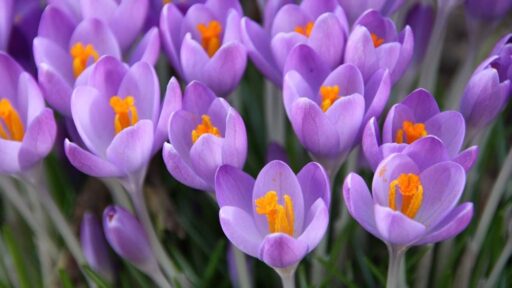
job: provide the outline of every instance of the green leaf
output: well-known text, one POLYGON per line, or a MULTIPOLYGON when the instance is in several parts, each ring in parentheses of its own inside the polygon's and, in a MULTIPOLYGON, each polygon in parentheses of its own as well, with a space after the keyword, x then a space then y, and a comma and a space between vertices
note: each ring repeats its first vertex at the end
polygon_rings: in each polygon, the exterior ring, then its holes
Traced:
POLYGON ((59 269, 59 275, 61 282, 63 288, 73 288, 73 285, 70 277, 66 270, 63 269, 59 269))
POLYGON ((82 268, 89 280, 90 280, 99 288, 110 288, 111 286, 106 280, 90 267, 86 265, 82 266, 82 268))
POLYGON ((225 240, 219 240, 216 245, 212 253, 211 252, 210 260, 207 265, 202 279, 201 287, 207 287, 214 286, 213 283, 209 283, 212 279, 214 275, 215 271, 219 266, 220 265, 218 265, 221 259, 225 254, 225 240))
POLYGON ((19 283, 19 287, 24 288, 28 288, 33 287, 30 282, 30 279, 27 272, 26 267, 27 267, 17 241, 14 237, 10 227, 5 225, 2 230, 3 230, 3 237, 10 255, 13 261, 19 283))

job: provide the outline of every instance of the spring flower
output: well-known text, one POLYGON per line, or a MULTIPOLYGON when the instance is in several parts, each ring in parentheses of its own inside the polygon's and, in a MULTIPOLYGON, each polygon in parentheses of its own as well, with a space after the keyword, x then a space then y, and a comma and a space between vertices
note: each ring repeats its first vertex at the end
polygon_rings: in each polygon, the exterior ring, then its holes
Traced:
POLYGON ((105 279, 112 283, 114 281, 115 269, 113 261, 111 257, 110 252, 103 230, 101 222, 91 212, 86 212, 83 217, 80 230, 80 243, 86 259, 88 263, 96 272, 101 274, 105 279))
POLYGON ((0 52, 0 75, 2 91, 0 95, 0 153, 2 157, 0 164, 0 174, 14 174, 24 172, 31 168, 49 154, 54 144, 57 129, 53 113, 50 109, 46 108, 42 94, 37 83, 30 74, 26 72, 7 54, 0 52))
POLYGON ((478 19, 490 21, 495 21, 505 16, 509 13, 512 8, 512 0, 497 0, 493 1, 477 0, 466 0, 465 3, 465 8, 470 16, 478 19))
POLYGON ((320 162, 330 173, 334 173, 353 147, 358 139, 364 123, 371 117, 379 116, 384 108, 388 98, 391 86, 388 72, 384 70, 379 71, 371 78, 366 87, 362 76, 357 67, 351 64, 343 64, 331 72, 318 60, 314 51, 306 45, 299 45, 294 49, 289 57, 287 66, 294 70, 287 73, 284 82, 283 89, 284 105, 289 119, 295 132, 301 143, 312 155, 316 161, 320 162))
POLYGON ((479 130, 484 128, 491 123, 506 106, 512 94, 512 88, 511 84, 512 78, 512 44, 507 42, 512 38, 508 35, 497 44, 490 57, 483 61, 473 74, 466 86, 460 105, 460 110, 466 120, 467 124, 473 129, 479 130))
POLYGON ((265 13, 265 25, 270 28, 265 29, 245 16, 242 20, 242 38, 248 50, 250 58, 262 73, 278 87, 282 85, 283 78, 286 72, 285 63, 290 52, 297 44, 304 44, 310 46, 318 55, 318 59, 331 70, 341 64, 348 30, 348 25, 343 10, 335 0, 303 0, 300 5, 292 4, 283 5, 278 1, 269 1, 265 13), (277 13, 275 7, 281 7, 277 13), (275 13, 273 19, 269 19, 275 13))
POLYGON ((423 149, 414 154, 414 158, 403 154, 393 154, 382 161, 374 174, 371 193, 363 179, 355 173, 348 174, 343 186, 343 195, 347 209, 354 219, 367 231, 391 246, 398 247, 407 247, 434 243, 448 239, 453 237, 465 229, 471 220, 473 212, 473 207, 472 203, 457 204, 463 192, 466 178, 463 167, 452 161, 439 162, 431 165, 431 157, 440 159, 441 150, 433 149, 423 149))
MULTIPOLYGON (((81 21, 74 18, 65 10, 50 4, 45 10, 42 16, 38 36, 34 40, 34 56, 38 70, 39 82, 47 100, 51 106, 67 117, 71 117, 71 94, 78 78, 91 65, 98 61, 101 56, 107 55, 122 59, 122 50, 114 33, 104 21, 94 18, 88 18, 81 21)), ((130 64, 140 61, 146 61, 152 65, 156 62, 159 52, 159 41, 158 30, 155 28, 148 31, 130 56, 130 64)))
POLYGON ((120 206, 114 205, 106 208, 103 213, 103 227, 106 238, 108 242, 115 252, 124 259, 128 261, 142 271, 150 275, 155 274, 155 271, 159 271, 158 264, 152 252, 148 237, 141 223, 129 212, 120 206))
POLYGON ((189 82, 196 80, 203 82, 219 96, 226 96, 234 90, 238 84, 246 67, 246 51, 240 40, 240 18, 243 13, 239 2, 235 0, 209 0, 202 4, 196 4, 189 8, 185 15, 172 3, 163 7, 160 23, 163 44, 172 66, 182 78, 189 82))
MULTIPOLYGON (((182 109, 173 114, 169 124, 169 143, 165 143, 163 151, 163 157, 168 170, 173 177, 185 185, 204 191, 214 192, 214 177, 218 167, 228 164, 241 169, 245 162, 247 154, 247 139, 245 125, 240 115, 222 98, 218 98, 205 84, 195 81, 188 85, 184 92, 182 109)), ((177 85, 170 94, 174 94, 174 98, 181 98, 181 91, 177 85)))
POLYGON ((356 65, 360 70, 366 82, 377 70, 384 68, 390 70, 392 83, 396 83, 402 76, 412 60, 414 45, 414 39, 412 31, 410 27, 406 26, 402 32, 398 33, 392 20, 384 17, 378 12, 374 10, 368 10, 355 21, 352 31, 347 41, 347 45, 345 51, 345 62, 356 65))
POLYGON ((272 161, 263 168, 255 180, 244 172, 234 167, 226 165, 219 168, 215 181, 216 196, 220 207, 219 217, 222 228, 228 239, 238 248, 245 253, 258 258, 273 268, 288 268, 300 262, 302 258, 316 247, 326 231, 329 219, 330 189, 327 176, 322 167, 316 163, 308 163, 297 175, 282 161, 272 161))
POLYGON ((408 12, 405 20, 406 24, 410 26, 413 32, 414 36, 414 62, 418 64, 421 62, 428 46, 433 26, 435 15, 433 5, 421 3, 417 3, 412 6, 408 12))
POLYGON ((165 5, 169 3, 173 3, 182 13, 186 13, 187 10, 193 5, 199 3, 204 3, 206 0, 149 0, 149 11, 145 26, 148 29, 154 26, 158 27, 161 13, 162 9, 165 5))
POLYGON ((446 148, 449 158, 459 162, 468 171, 475 162, 478 151, 476 147, 472 147, 460 153, 465 134, 465 126, 464 119, 460 113, 456 111, 448 111, 440 112, 439 108, 434 98, 427 90, 422 89, 418 89, 414 91, 402 101, 391 108, 386 118, 381 138, 379 132, 378 124, 375 118, 370 120, 366 126, 363 135, 362 145, 364 153, 371 167, 375 170, 381 161, 390 154, 402 152, 408 145, 426 136, 432 135, 440 139, 446 148))
MULTIPOLYGON (((97 177, 128 177, 142 172, 153 154, 160 149, 166 139, 166 125, 171 114, 178 109, 181 102, 177 102, 173 97, 166 97, 161 109, 160 102, 160 93, 158 79, 153 68, 145 62, 138 62, 130 67, 111 56, 104 56, 92 67, 89 75, 79 87, 75 88, 71 101, 71 110, 75 126, 86 147, 81 147, 66 139, 65 146, 65 152, 71 163, 79 170, 89 175, 97 177)), ((178 86, 176 80, 171 80, 171 86, 178 86)))
POLYGON ((378 11, 385 16, 390 16, 404 4, 405 0, 338 0, 345 11, 351 24, 362 14, 367 10, 371 9, 378 11))

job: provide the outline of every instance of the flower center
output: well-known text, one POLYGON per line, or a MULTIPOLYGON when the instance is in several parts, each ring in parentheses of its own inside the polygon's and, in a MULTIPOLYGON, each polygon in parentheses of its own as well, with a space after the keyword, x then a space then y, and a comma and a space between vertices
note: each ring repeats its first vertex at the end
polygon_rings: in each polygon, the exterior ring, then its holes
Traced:
POLYGON ((137 109, 135 105, 135 100, 132 96, 128 96, 122 100, 119 96, 113 96, 110 100, 110 105, 114 111, 115 115, 114 124, 116 134, 120 133, 124 129, 133 125, 138 121, 138 116, 137 109))
POLYGON ((18 141, 22 141, 24 136, 24 126, 18 113, 14 107, 13 107, 8 99, 2 98, 0 101, 0 138, 7 140, 18 141))
POLYGON ((193 130, 191 134, 193 144, 194 143, 203 135, 206 134, 211 134, 215 136, 220 137, 220 132, 217 127, 216 127, 212 124, 211 119, 208 115, 203 115, 201 116, 202 122, 195 127, 197 128, 193 130))
POLYGON ((305 36, 309 38, 309 37, 311 34, 312 30, 314 26, 314 23, 312 22, 308 22, 306 25, 302 26, 296 26, 294 31, 305 36))
POLYGON ((78 41, 70 50, 70 54, 73 59, 73 72, 76 79, 85 69, 90 58, 95 62, 99 59, 99 55, 92 44, 88 44, 84 46, 84 44, 78 41))
POLYGON ((385 39, 381 38, 374 33, 371 33, 371 37, 375 48, 376 48, 383 44, 385 39))
POLYGON ((276 191, 268 191, 265 195, 255 200, 256 212, 261 215, 266 215, 270 233, 285 233, 293 237, 294 231, 294 216, 293 203, 291 197, 288 195, 284 195, 284 206, 278 203, 278 196, 276 191))
POLYGON ((339 88, 338 84, 333 86, 321 86, 320 90, 320 94, 322 102, 321 103, 321 108, 323 112, 325 112, 333 105, 335 101, 342 97, 340 96, 339 95, 339 88))
POLYGON ((416 123, 409 121, 404 121, 402 127, 402 129, 397 130, 395 142, 399 144, 405 143, 404 142, 404 133, 405 135, 405 141, 408 145, 419 139, 423 137, 428 135, 424 123, 416 123))
POLYGON ((401 212, 410 218, 414 218, 418 211, 421 206, 423 197, 423 187, 420 180, 420 177, 415 174, 412 173, 408 174, 402 174, 397 178, 390 183, 389 192, 389 207, 396 211, 396 193, 397 185, 401 196, 401 212))
POLYGON ((206 52, 211 58, 217 51, 221 45, 221 41, 220 39, 222 31, 222 26, 220 22, 213 20, 206 25, 201 23, 197 25, 197 29, 198 29, 201 35, 201 39, 202 45, 206 52))

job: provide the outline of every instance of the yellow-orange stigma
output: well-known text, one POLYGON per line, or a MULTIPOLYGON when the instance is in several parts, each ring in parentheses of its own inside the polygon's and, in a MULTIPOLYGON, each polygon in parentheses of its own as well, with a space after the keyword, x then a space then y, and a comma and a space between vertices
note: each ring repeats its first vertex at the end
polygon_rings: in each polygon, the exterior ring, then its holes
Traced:
POLYGON ((70 54, 73 59, 72 66, 73 64, 73 72, 76 79, 79 75, 83 72, 87 66, 88 61, 92 58, 95 63, 99 59, 99 55, 92 44, 83 45, 85 44, 78 42, 70 49, 70 54))
POLYGON ((201 23, 196 26, 198 30, 201 35, 201 42, 203 47, 209 56, 212 57, 217 51, 221 45, 221 40, 222 26, 220 22, 213 20, 206 25, 201 23))
POLYGON ((217 127, 216 127, 212 124, 211 119, 208 115, 203 115, 201 116, 202 122, 195 127, 197 128, 193 130, 191 134, 193 144, 194 143, 203 135, 206 134, 211 134, 215 136, 220 137, 220 132, 217 127))
POLYGON ((399 129, 396 134, 395 141, 396 143, 401 144, 405 142, 405 143, 410 144, 419 139, 428 135, 424 123, 416 123, 409 121, 404 121, 402 127, 402 129, 399 129), (405 140, 404 138, 405 135, 405 140))
POLYGON ((320 90, 321 102, 321 108, 323 112, 326 112, 334 103, 334 102, 340 98, 339 93, 339 88, 338 84, 333 86, 321 86, 320 90))
POLYGON ((120 133, 124 129, 136 124, 138 120, 138 116, 137 109, 135 105, 135 100, 132 96, 128 96, 122 99, 118 96, 113 96, 110 100, 110 105, 114 111, 115 115, 114 121, 114 125, 116 134, 120 133))
POLYGON ((385 39, 381 38, 374 33, 371 33, 371 37, 375 48, 376 48, 383 44, 385 39))
POLYGON ((312 22, 308 22, 306 25, 302 26, 296 26, 294 31, 303 35, 309 38, 309 36, 310 36, 314 26, 314 23, 312 22))
POLYGON ((164 5, 167 4, 171 3, 173 1, 171 0, 162 0, 162 1, 164 5))
POLYGON ((285 233, 293 237, 294 231, 294 212, 292 198, 288 195, 283 196, 284 201, 284 205, 278 204, 278 195, 276 191, 268 191, 265 195, 255 200, 256 212, 261 215, 266 215, 270 234, 271 233, 285 233))
POLYGON ((397 178, 391 182, 389 189, 389 207, 396 211, 396 191, 397 186, 401 195, 401 207, 400 211, 404 214, 410 218, 414 218, 421 206, 423 198, 423 187, 419 176, 415 174, 411 173, 409 174, 402 174, 397 178))
POLYGON ((0 138, 7 140, 18 141, 22 141, 25 133, 23 123, 17 111, 11 104, 9 100, 3 97, 0 101, 0 138))

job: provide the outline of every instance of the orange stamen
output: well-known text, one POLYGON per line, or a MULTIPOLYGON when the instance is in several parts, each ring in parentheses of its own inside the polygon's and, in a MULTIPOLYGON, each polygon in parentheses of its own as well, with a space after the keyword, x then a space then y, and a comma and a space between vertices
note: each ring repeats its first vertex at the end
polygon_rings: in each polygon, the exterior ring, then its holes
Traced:
POLYGON ((320 91, 320 95, 322 100, 321 104, 321 108, 323 112, 325 112, 333 105, 335 101, 342 97, 340 96, 339 95, 339 88, 338 84, 333 86, 321 86, 320 91))
POLYGON ((192 142, 195 143, 202 135, 207 134, 211 134, 215 136, 220 137, 221 136, 220 132, 217 127, 214 126, 211 121, 210 117, 207 115, 202 115, 201 117, 202 121, 201 123, 197 125, 195 130, 193 130, 191 134, 192 138, 192 142))
POLYGON ((306 25, 302 26, 296 26, 295 30, 294 31, 305 36, 309 38, 311 34, 312 30, 314 26, 314 23, 312 22, 308 22, 306 25))
POLYGON ((404 133, 405 135, 405 141, 408 145, 419 139, 423 137, 428 135, 424 123, 416 123, 409 121, 404 121, 402 127, 402 129, 399 129, 396 134, 395 142, 399 144, 405 143, 404 142, 404 133))
POLYGON ((371 33, 371 37, 375 48, 376 48, 383 44, 384 43, 384 39, 379 37, 374 33, 371 33))
POLYGON ((396 179, 391 182, 389 189, 389 207, 396 211, 396 191, 397 185, 401 196, 401 212, 410 218, 414 218, 418 211, 421 206, 423 197, 423 187, 419 176, 415 174, 411 173, 412 174, 402 174, 396 179))
POLYGON ((70 54, 73 59, 73 72, 76 79, 86 68, 89 60, 91 57, 95 63, 99 59, 99 55, 92 44, 87 44, 85 47, 82 42, 77 42, 70 50, 70 54))
POLYGON ((114 124, 116 134, 120 133, 124 129, 129 127, 135 124, 138 120, 138 116, 137 109, 135 105, 135 100, 132 96, 128 96, 122 100, 119 96, 113 96, 110 100, 110 105, 114 111, 115 115, 114 124))
POLYGON ((201 39, 202 45, 206 52, 211 58, 217 51, 221 45, 221 40, 222 26, 220 22, 213 20, 208 23, 207 25, 203 24, 198 24, 197 27, 201 35, 201 39))
POLYGON ((276 191, 268 191, 265 195, 255 200, 256 212, 261 215, 266 215, 270 233, 285 233, 289 235, 289 236, 293 236, 294 232, 294 212, 292 198, 288 195, 283 196, 285 206, 278 204, 278 196, 276 191))
POLYGON ((0 138, 7 140, 17 141, 22 142, 25 132, 23 123, 18 113, 7 98, 2 98, 0 101, 0 138))

